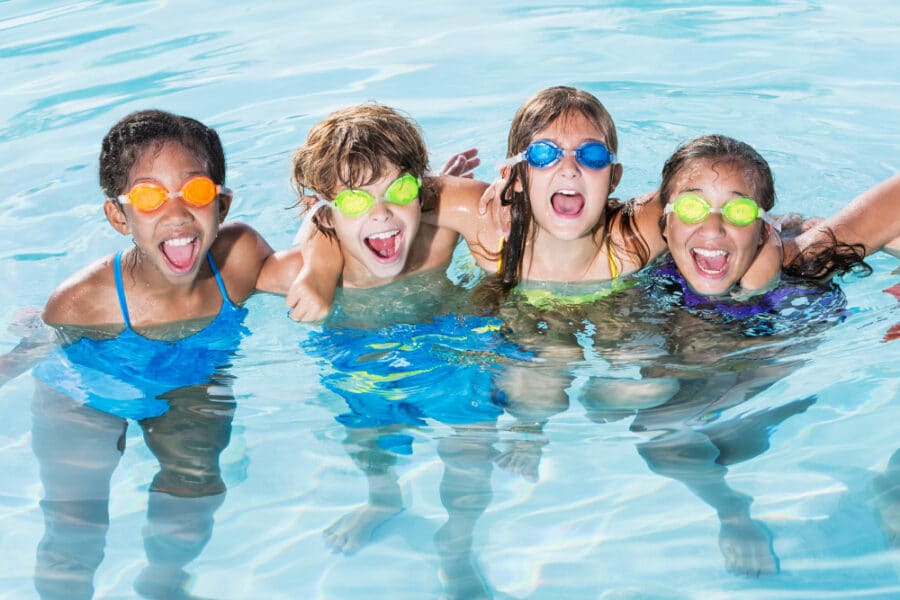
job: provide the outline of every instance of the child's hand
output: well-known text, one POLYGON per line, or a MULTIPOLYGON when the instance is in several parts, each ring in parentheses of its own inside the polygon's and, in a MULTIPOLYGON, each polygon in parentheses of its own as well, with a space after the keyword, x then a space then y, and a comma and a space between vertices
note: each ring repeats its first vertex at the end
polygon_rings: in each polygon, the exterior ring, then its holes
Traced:
POLYGON ((511 226, 511 208, 502 204, 501 197, 501 193, 507 182, 504 178, 498 177, 485 191, 479 200, 478 209, 478 214, 483 215, 487 214, 490 208, 492 220, 495 225, 497 233, 501 238, 505 238, 508 234, 511 226))
POLYGON ((336 289, 333 283, 326 285, 315 285, 322 280, 314 277, 311 270, 307 268, 306 263, 292 283, 285 300, 286 305, 290 308, 289 316, 296 321, 316 321, 325 318, 330 311, 334 298, 336 289))
POLYGON ((478 151, 477 148, 472 148, 451 157, 440 171, 440 175, 445 175, 469 178, 474 178, 472 171, 480 165, 480 160, 477 156, 478 151))

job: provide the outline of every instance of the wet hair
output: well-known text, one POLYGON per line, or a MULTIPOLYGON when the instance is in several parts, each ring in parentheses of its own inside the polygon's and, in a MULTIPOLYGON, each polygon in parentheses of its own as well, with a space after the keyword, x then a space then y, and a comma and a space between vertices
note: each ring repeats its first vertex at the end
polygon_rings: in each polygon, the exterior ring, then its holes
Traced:
POLYGON ((115 198, 126 191, 130 171, 147 150, 158 152, 164 143, 170 141, 179 143, 204 164, 206 172, 215 183, 221 185, 225 183, 226 167, 224 151, 219 137, 215 130, 194 119, 158 110, 144 110, 127 115, 114 125, 103 138, 99 162, 99 183, 108 198, 115 198))
MULTIPOLYGON (((679 174, 699 162, 707 162, 714 166, 718 164, 727 164, 742 169, 744 179, 752 186, 752 197, 760 207, 768 212, 773 209, 776 198, 773 175, 767 162, 750 144, 722 135, 715 134, 698 137, 679 146, 664 164, 660 189, 661 201, 664 207, 675 193, 674 186, 679 174)), ((869 274, 873 269, 863 261, 865 249, 862 244, 851 245, 838 241, 831 229, 825 229, 824 233, 828 240, 813 245, 802 252, 782 269, 785 274, 796 277, 819 280, 852 272, 858 274, 869 274)), ((665 229, 666 214, 660 220, 661 232, 665 229)))
MULTIPOLYGON (((580 114, 590 121, 599 131, 609 150, 614 153, 618 153, 618 143, 616 130, 612 117, 600 101, 588 92, 567 86, 555 86, 540 91, 524 103, 515 114, 509 130, 507 156, 514 156, 524 151, 533 140, 536 133, 548 127, 557 120, 580 114)), ((524 161, 510 167, 510 176, 501 193, 501 203, 509 205, 511 222, 509 234, 501 252, 501 268, 497 278, 485 284, 495 289, 497 294, 504 296, 520 282, 525 250, 529 237, 534 235, 528 185, 528 164, 524 161)), ((636 256, 641 262, 646 262, 649 256, 649 249, 634 226, 629 204, 610 198, 606 205, 604 241, 609 235, 609 224, 618 219, 621 224, 626 247, 619 250, 636 256)), ((488 293, 483 300, 490 304, 495 304, 488 293)), ((593 232, 603 227, 604 223, 598 223, 593 232)))
POLYGON ((664 206, 674 193, 673 187, 679 174, 685 169, 699 162, 708 162, 714 165, 720 163, 734 165, 742 169, 744 178, 752 187, 753 198, 759 206, 768 212, 774 207, 775 199, 774 179, 767 161, 750 145, 735 139, 722 135, 706 135, 694 139, 678 147, 665 163, 662 172, 662 179, 660 187, 660 197, 664 206))
MULTIPOLYGON (((401 174, 408 173, 424 181, 419 197, 423 207, 432 207, 436 196, 433 179, 425 177, 428 164, 427 149, 420 129, 412 119, 389 107, 376 103, 367 103, 333 112, 310 129, 305 143, 294 152, 292 182, 300 198, 298 204, 308 209, 316 202, 308 193, 315 192, 329 199, 342 189, 366 186, 382 178, 391 170, 398 168, 401 174)), ((312 219, 319 230, 330 236, 334 236, 334 229, 329 224, 330 207, 324 207, 312 219)))

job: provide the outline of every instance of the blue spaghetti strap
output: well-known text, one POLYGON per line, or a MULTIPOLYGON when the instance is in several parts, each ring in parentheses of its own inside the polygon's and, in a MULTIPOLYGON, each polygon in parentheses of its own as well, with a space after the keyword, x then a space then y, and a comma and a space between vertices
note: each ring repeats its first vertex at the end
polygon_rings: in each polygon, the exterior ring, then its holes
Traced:
POLYGON ((207 261, 213 273, 224 302, 225 303, 230 303, 230 300, 222 278, 212 257, 211 252, 207 251, 207 261))
POLYGON ((115 254, 114 261, 114 275, 118 299, 126 330, 131 331, 132 328, 129 317, 122 278, 121 263, 122 250, 120 250, 115 254))

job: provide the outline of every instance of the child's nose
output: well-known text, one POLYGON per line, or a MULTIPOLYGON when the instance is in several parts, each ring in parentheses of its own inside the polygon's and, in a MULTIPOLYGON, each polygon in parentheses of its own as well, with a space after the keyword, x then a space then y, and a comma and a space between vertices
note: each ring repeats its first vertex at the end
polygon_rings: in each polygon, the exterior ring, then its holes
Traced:
POLYGON ((580 173, 580 166, 573 152, 565 152, 561 158, 558 167, 561 173, 569 175, 580 173))
POLYGON ((370 210, 369 215, 370 218, 376 220, 384 220, 390 217, 392 214, 387 202, 378 199, 370 210))
POLYGON ((720 213, 710 213, 704 221, 700 225, 701 230, 707 237, 718 237, 724 233, 724 221, 720 213))
POLYGON ((163 210, 163 219, 170 220, 186 221, 192 219, 193 215, 189 207, 191 206, 179 194, 177 197, 171 198, 165 202, 161 210, 163 210))

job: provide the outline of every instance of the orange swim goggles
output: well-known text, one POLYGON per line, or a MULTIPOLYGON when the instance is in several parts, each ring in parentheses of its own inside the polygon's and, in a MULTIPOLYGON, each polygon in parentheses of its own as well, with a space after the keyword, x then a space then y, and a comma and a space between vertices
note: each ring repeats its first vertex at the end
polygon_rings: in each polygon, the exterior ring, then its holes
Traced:
POLYGON ((214 183, 208 176, 198 175, 187 180, 180 191, 171 192, 159 183, 151 182, 144 182, 136 184, 128 193, 119 196, 115 199, 124 204, 130 204, 140 211, 145 212, 151 212, 163 205, 168 200, 180 197, 193 206, 200 207, 208 205, 220 194, 232 194, 230 189, 214 183))

